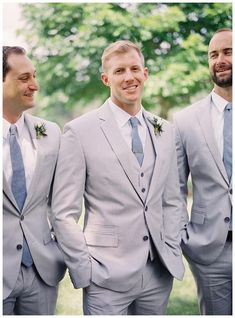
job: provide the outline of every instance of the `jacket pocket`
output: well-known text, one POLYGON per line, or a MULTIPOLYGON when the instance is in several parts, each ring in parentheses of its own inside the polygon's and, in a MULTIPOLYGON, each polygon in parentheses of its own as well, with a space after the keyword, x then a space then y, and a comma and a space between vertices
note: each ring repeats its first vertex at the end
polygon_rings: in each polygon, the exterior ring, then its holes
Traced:
POLYGON ((117 247, 118 245, 118 238, 117 234, 100 233, 91 231, 92 232, 88 231, 84 233, 85 235, 86 242, 88 246, 93 246, 110 247, 117 247))
POLYGON ((189 220, 193 223, 199 224, 203 224, 205 219, 205 215, 203 213, 192 211, 191 214, 191 220, 189 220))

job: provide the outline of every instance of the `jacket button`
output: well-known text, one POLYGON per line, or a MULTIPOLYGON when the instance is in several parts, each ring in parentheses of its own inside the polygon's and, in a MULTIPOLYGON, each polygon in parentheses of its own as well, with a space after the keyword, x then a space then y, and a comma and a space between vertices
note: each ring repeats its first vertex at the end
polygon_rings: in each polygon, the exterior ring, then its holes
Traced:
POLYGON ((141 176, 142 177, 144 177, 144 173, 142 171, 141 176))
POLYGON ((148 206, 146 206, 145 209, 145 211, 148 211, 148 206))
POLYGON ((230 189, 229 193, 232 195, 233 191, 234 190, 230 189))
POLYGON ((20 244, 19 244, 16 246, 17 250, 21 250, 22 249, 22 245, 20 244))
POLYGON ((148 236, 144 236, 143 239, 145 241, 149 240, 148 239, 148 236))
POLYGON ((226 223, 230 222, 230 218, 229 217, 225 217, 224 220, 226 223))
POLYGON ((21 222, 22 221, 24 220, 24 216, 22 214, 20 217, 21 222))
POLYGON ((145 188, 143 188, 140 190, 144 193, 145 192, 145 188))

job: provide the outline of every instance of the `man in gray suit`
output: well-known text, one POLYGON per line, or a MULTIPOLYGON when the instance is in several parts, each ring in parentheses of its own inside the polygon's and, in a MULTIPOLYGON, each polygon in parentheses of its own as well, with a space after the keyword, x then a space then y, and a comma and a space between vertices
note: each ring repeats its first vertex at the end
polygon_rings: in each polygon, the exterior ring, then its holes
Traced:
POLYGON ((209 68, 214 84, 214 89, 207 97, 176 114, 175 121, 177 136, 178 165, 179 169, 182 198, 184 202, 184 212, 182 246, 185 255, 189 263, 197 285, 200 310, 201 314, 210 315, 232 315, 232 226, 231 222, 232 214, 232 120, 232 33, 230 29, 221 29, 216 32, 210 41, 208 53, 209 68), (188 192, 187 182, 190 173, 192 181, 193 201, 190 222, 188 218, 186 204, 188 192))
POLYGON ((59 156, 52 201, 53 225, 67 264, 72 282, 75 288, 84 288, 83 308, 86 315, 115 315, 138 314, 155 315, 164 313, 172 286, 173 276, 182 280, 184 270, 180 245, 180 224, 181 208, 175 146, 172 126, 158 117, 154 117, 141 106, 141 93, 149 72, 144 65, 144 58, 140 50, 134 43, 127 41, 117 41, 106 48, 102 57, 102 73, 101 78, 104 84, 110 88, 111 97, 99 108, 72 121, 65 126, 59 156), (85 201, 84 228, 83 232, 77 224, 82 212, 82 197, 85 201))
POLYGON ((62 255, 52 234, 48 216, 51 187, 57 159, 60 141, 60 131, 57 125, 25 113, 24 111, 34 106, 34 95, 38 88, 35 69, 23 48, 4 46, 3 52, 3 184, 3 315, 53 315, 56 303, 58 282, 64 277, 65 265, 62 255))

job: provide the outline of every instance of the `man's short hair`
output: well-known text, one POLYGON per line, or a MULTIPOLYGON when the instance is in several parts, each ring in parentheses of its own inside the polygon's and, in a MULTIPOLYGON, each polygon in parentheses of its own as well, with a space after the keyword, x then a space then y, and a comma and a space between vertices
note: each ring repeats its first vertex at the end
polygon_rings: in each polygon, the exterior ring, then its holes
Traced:
POLYGON ((107 63, 112 56, 118 54, 124 54, 128 52, 133 49, 136 50, 140 57, 143 65, 143 67, 145 63, 144 61, 144 57, 138 45, 130 41, 126 40, 119 40, 115 42, 110 44, 104 51, 101 58, 102 64, 102 71, 107 71, 107 63))
POLYGON ((3 46, 3 81, 5 81, 6 76, 9 71, 10 71, 10 67, 8 63, 8 57, 12 54, 25 55, 26 53, 25 49, 23 47, 15 46, 3 46))

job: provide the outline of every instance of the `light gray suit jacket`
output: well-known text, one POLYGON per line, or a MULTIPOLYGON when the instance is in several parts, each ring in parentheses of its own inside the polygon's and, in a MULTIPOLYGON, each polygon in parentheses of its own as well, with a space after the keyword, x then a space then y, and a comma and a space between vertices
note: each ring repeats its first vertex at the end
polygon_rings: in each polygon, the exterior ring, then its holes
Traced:
POLYGON ((48 202, 50 199, 50 194, 60 143, 60 128, 55 124, 27 114, 25 114, 25 121, 30 133, 34 145, 37 150, 37 159, 34 174, 30 185, 25 203, 21 215, 18 208, 10 187, 3 171, 3 295, 4 299, 10 294, 14 287, 20 270, 22 254, 22 249, 17 249, 23 242, 23 234, 24 234, 29 246, 33 259, 35 265, 41 277, 45 283, 51 286, 55 286, 63 278, 65 271, 65 265, 62 254, 59 249, 52 235, 48 220, 50 209, 48 202), (47 136, 36 139, 35 124, 40 124, 45 123, 47 136))
POLYGON ((203 264, 210 264, 219 256, 225 244, 231 215, 231 209, 232 205, 230 185, 223 162, 216 143, 213 131, 210 112, 211 98, 211 94, 202 100, 182 110, 175 115, 176 139, 181 191, 184 204, 184 212, 182 222, 184 228, 182 238, 182 246, 184 253, 190 257, 193 261, 203 264), (187 184, 189 173, 191 173, 193 202, 190 221, 189 221, 186 204, 188 191, 187 184))
MULTIPOLYGON (((52 202, 52 209, 54 216, 53 226, 59 243, 64 253, 71 279, 75 288, 88 286, 92 281, 100 286, 118 291, 125 291, 133 287, 139 278, 145 266, 149 251, 149 243, 142 238, 150 232, 157 251, 162 261, 173 276, 182 279, 184 270, 180 245, 180 223, 181 207, 173 130, 169 123, 164 121, 162 134, 155 137, 153 127, 146 119, 156 154, 156 161, 146 203, 142 201, 136 173, 134 167, 136 159, 122 137, 110 107, 107 102, 98 109, 76 119, 66 125, 62 139, 55 180, 52 202), (82 211, 81 205, 83 196, 85 201, 84 233, 77 224, 82 211)), ((145 111, 143 116, 150 116, 145 111)))

